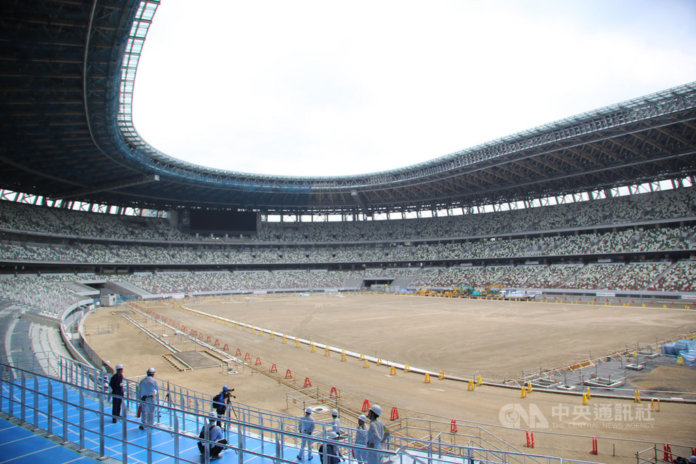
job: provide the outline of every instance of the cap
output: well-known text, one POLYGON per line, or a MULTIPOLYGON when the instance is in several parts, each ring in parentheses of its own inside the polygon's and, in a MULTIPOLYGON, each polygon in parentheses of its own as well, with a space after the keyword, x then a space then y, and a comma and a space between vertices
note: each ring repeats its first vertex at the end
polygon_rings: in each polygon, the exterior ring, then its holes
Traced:
POLYGON ((109 360, 105 360, 107 361, 104 361, 104 364, 108 366, 112 365, 111 364, 109 360))
POLYGON ((116 370, 121 370, 123 369, 123 365, 121 364, 117 364, 115 367, 116 370))
POLYGON ((147 370, 147 374, 150 375, 154 374, 156 371, 154 367, 152 367, 147 370))
POLYGON ((225 385, 222 387, 222 391, 228 391, 229 389, 230 388, 226 385, 225 385))
POLYGON ((338 438, 338 434, 337 433, 332 431, 333 432, 329 432, 328 437, 330 439, 336 439, 338 438))
POLYGON ((312 409, 308 407, 305 409, 305 413, 308 414, 312 414, 312 409))
POLYGON ((377 416, 381 416, 382 412, 382 409, 380 405, 375 404, 370 407, 370 411, 374 413, 377 416))
POLYGON ((217 417, 215 413, 210 413, 209 416, 209 421, 211 422, 215 422, 213 421, 217 420, 217 417))
POLYGON ((358 418, 359 421, 365 422, 367 421, 367 417, 363 414, 361 414, 358 418))
POLYGON ((338 417, 338 411, 337 409, 333 409, 332 412, 332 416, 336 417, 337 415, 338 417))

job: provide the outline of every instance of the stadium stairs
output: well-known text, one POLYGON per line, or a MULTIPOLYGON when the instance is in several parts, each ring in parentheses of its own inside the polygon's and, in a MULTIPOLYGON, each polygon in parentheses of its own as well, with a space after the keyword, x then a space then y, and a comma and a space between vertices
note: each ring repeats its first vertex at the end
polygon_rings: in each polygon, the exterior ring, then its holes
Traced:
POLYGON ((130 283, 122 281, 114 282, 116 281, 107 282, 107 288, 117 294, 121 296, 132 297, 136 297, 145 299, 152 298, 153 295, 149 292, 130 283))

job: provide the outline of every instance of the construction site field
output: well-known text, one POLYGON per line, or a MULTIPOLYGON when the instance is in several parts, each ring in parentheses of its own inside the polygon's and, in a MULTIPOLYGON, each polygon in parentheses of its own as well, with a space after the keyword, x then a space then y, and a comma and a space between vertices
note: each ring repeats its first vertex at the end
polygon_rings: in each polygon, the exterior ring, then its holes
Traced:
MULTIPOLYGON (((453 419, 480 424, 511 443, 523 444, 522 432, 507 427, 506 412, 512 409, 538 410, 547 423, 537 434, 537 452, 586 460, 590 442, 584 436, 608 437, 616 457, 602 459, 611 462, 635 462, 635 450, 646 443, 630 440, 688 442, 696 435, 696 404, 665 403, 648 418, 596 421, 597 408, 641 412, 647 405, 628 400, 593 398, 582 421, 572 421, 557 411, 576 411, 582 400, 577 396, 535 392, 522 399, 519 389, 488 386, 485 382, 508 383, 548 369, 562 369, 618 353, 649 352, 659 343, 696 333, 696 312, 688 310, 581 304, 500 301, 367 294, 249 295, 137 303, 141 308, 196 336, 246 362, 233 367, 219 363, 217 367, 183 370, 166 359, 169 351, 118 313, 127 310, 130 317, 182 351, 206 351, 178 330, 172 330, 129 307, 103 308, 89 316, 84 327, 88 343, 106 360, 124 364, 126 377, 141 376, 149 366, 156 367, 160 382, 171 382, 213 395, 225 384, 235 388, 237 400, 266 409, 298 415, 308 400, 302 400, 301 389, 308 383, 328 396, 331 389, 340 392, 340 409, 359 413, 365 400, 381 403, 387 413, 395 408, 401 416, 428 417, 447 423, 453 419), (432 377, 428 383, 421 373, 390 370, 387 361, 471 380, 480 376, 484 384, 469 392, 470 384, 432 377), (386 361, 384 366, 353 356, 341 357, 342 350, 386 361), (275 335, 243 327, 235 322, 275 331, 275 335), (306 341, 298 346, 295 337, 306 341)), ((657 385, 696 392, 696 367, 670 366, 646 376, 643 386, 657 385)))

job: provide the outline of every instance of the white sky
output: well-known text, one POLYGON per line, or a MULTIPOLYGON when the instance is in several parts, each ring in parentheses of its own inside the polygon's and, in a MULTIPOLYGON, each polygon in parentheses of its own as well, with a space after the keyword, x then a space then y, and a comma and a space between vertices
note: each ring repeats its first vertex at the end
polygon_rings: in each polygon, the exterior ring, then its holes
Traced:
POLYGON ((552 1, 334 0, 162 0, 145 44, 138 71, 133 108, 135 127, 148 143, 172 157, 215 168, 263 174, 312 176, 357 174, 386 170, 418 163, 566 117, 696 80, 696 0, 556 0, 552 1))

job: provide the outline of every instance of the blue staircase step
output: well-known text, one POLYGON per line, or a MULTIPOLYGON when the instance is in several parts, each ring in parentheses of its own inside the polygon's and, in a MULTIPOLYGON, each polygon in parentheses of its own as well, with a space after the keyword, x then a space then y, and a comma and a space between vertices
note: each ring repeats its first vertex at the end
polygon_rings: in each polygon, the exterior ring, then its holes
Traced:
POLYGON ((56 464, 79 463, 100 463, 98 461, 82 455, 77 452, 62 446, 46 438, 40 436, 16 424, 0 419, 0 464, 10 463, 15 464, 56 464))

